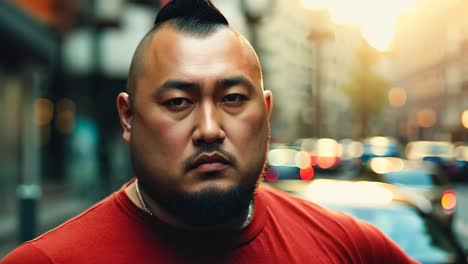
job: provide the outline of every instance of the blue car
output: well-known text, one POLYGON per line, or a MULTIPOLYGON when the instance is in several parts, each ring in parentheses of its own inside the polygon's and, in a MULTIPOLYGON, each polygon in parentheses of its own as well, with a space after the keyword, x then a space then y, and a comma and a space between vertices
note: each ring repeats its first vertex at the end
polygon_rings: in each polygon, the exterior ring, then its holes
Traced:
POLYGON ((362 143, 363 145, 363 152, 361 156, 361 162, 366 163, 371 159, 375 157, 401 157, 401 150, 400 145, 396 139, 389 137, 384 137, 379 136, 375 137, 365 138, 362 143))

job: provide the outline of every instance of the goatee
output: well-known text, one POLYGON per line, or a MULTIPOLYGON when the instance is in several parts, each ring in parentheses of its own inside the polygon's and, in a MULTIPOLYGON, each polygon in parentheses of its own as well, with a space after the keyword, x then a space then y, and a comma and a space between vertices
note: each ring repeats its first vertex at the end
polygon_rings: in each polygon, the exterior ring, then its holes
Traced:
POLYGON ((254 197, 255 187, 250 190, 245 190, 239 187, 225 190, 213 186, 196 193, 186 193, 176 194, 165 197, 158 197, 157 204, 185 223, 193 227, 202 228, 207 227, 211 227, 224 224, 241 217, 246 213, 250 203, 254 197))

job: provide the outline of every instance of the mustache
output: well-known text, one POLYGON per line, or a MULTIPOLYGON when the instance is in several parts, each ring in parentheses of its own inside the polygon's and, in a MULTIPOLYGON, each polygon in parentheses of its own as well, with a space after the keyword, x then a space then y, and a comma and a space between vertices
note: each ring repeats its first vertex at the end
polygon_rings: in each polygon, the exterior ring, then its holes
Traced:
POLYGON ((220 144, 218 143, 213 143, 211 144, 206 144, 198 146, 197 150, 184 161, 184 165, 183 166, 185 171, 189 171, 193 168, 195 164, 197 159, 201 156, 205 154, 208 154, 216 152, 224 156, 228 161, 231 166, 236 167, 237 167, 237 160, 235 156, 229 152, 221 148, 220 144))

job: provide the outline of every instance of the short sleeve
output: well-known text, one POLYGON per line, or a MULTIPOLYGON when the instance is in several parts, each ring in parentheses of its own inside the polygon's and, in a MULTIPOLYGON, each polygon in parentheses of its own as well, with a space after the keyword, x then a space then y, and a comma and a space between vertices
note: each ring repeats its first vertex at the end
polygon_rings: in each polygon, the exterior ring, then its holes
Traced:
POLYGON ((0 264, 22 264, 26 263, 45 264, 52 264, 51 260, 39 249, 32 244, 32 242, 26 242, 15 249, 2 259, 0 260, 0 264))

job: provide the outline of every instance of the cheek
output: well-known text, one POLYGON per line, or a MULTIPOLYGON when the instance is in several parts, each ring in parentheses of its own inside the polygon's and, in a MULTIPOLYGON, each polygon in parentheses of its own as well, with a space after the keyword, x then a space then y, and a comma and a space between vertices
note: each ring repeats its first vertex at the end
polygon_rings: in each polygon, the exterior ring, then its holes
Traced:
MULTIPOLYGON (((179 166, 178 162, 184 158, 184 152, 187 145, 187 140, 190 140, 189 130, 184 122, 176 122, 173 120, 162 118, 157 119, 153 118, 142 118, 138 131, 139 132, 132 136, 141 137, 140 139, 136 138, 135 140, 139 141, 140 146, 148 152, 148 157, 155 157, 159 162, 157 163, 170 164, 179 166)), ((161 116, 159 113, 152 116, 161 116)))
POLYGON ((237 148, 239 158, 243 158, 247 162, 252 159, 252 156, 263 158, 259 153, 264 153, 268 139, 268 128, 267 115, 258 109, 257 111, 253 111, 253 114, 246 115, 236 120, 236 122, 232 122, 230 130, 230 139, 235 147, 237 148))
POLYGON ((154 128, 159 137, 157 140, 160 142, 159 145, 164 151, 161 152, 162 158, 169 160, 166 162, 171 162, 178 161, 184 158, 184 154, 188 144, 190 143, 190 128, 183 122, 179 122, 170 121, 166 122, 160 122, 157 127, 154 128))

